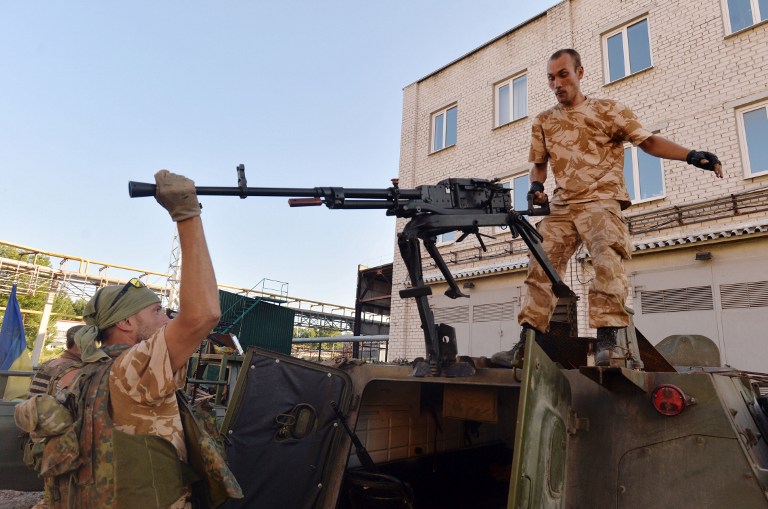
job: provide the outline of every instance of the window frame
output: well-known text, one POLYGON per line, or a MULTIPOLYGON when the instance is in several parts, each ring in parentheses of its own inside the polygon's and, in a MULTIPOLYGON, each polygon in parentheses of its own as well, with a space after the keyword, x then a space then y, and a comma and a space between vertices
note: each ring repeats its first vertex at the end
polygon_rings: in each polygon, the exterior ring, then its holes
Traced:
POLYGON ((723 17, 726 34, 729 35, 736 34, 750 29, 762 23, 768 23, 768 13, 760 13, 759 0, 749 0, 752 12, 752 23, 744 27, 737 30, 732 30, 732 26, 730 9, 728 5, 728 0, 722 0, 723 17), (760 19, 760 14, 764 15, 766 19, 760 19))
POLYGON ((436 245, 446 245, 450 244, 455 243, 458 238, 457 231, 453 231, 442 234, 436 235, 436 245), (446 235, 452 235, 452 238, 446 239, 445 238, 446 235))
POLYGON ((628 21, 615 28, 603 33, 601 44, 603 55, 604 84, 607 85, 621 81, 631 76, 636 75, 653 68, 653 49, 652 45, 650 15, 644 14, 628 21), (628 28, 646 20, 647 26, 649 57, 650 62, 648 66, 633 72, 630 67, 628 28), (608 47, 608 39, 620 33, 622 34, 622 40, 623 60, 625 71, 624 76, 611 80, 610 71, 610 61, 608 47))
MULTIPOLYGON (((630 143, 624 143, 623 150, 630 148, 630 153, 632 160, 633 192, 636 199, 631 199, 631 204, 636 205, 666 198, 667 194, 665 173, 664 158, 655 157, 659 160, 659 166, 661 175, 662 191, 660 195, 639 199, 637 197, 641 196, 640 189, 640 181, 639 174, 640 170, 638 162, 638 151, 642 149, 630 143)), ((627 162, 625 157, 624 164, 624 170, 626 171, 627 162)), ((629 184, 625 179, 625 184, 629 189, 629 184)))
MULTIPOLYGON (((526 187, 530 188, 530 170, 526 169, 500 178, 500 182, 505 188, 510 189, 512 200, 512 205, 514 209, 520 210, 520 204, 516 204, 514 201, 514 189, 515 191, 514 181, 519 178, 526 177, 528 182, 526 187)), ((509 233, 510 231, 509 227, 494 226, 492 230, 494 235, 509 233)), ((527 195, 528 189, 524 188, 527 195)))
POLYGON ((516 73, 494 85, 494 128, 496 128, 511 124, 520 120, 527 118, 529 109, 528 104, 529 95, 528 90, 528 76, 527 69, 516 73), (525 100, 526 108, 525 113, 519 117, 514 118, 514 104, 515 100, 514 91, 514 81, 524 77, 526 78, 525 89, 525 100), (507 105, 509 118, 507 122, 501 123, 501 115, 502 103, 499 96, 501 89, 505 86, 509 86, 509 100, 507 105))
POLYGON ((768 117, 768 98, 760 100, 736 109, 737 121, 737 132, 743 164, 744 172, 744 178, 747 179, 768 175, 768 169, 757 172, 752 172, 747 142, 747 136, 746 127, 744 123, 744 114, 762 109, 766 111, 768 117))
POLYGON ((458 143, 458 103, 453 103, 445 107, 432 113, 430 116, 430 128, 429 149, 429 153, 433 154, 454 146, 458 143), (456 126, 455 141, 450 145, 446 145, 447 130, 447 124, 448 112, 452 109, 456 109, 456 126), (442 139, 442 147, 435 149, 435 139, 437 135, 436 122, 441 115, 443 116, 442 139))

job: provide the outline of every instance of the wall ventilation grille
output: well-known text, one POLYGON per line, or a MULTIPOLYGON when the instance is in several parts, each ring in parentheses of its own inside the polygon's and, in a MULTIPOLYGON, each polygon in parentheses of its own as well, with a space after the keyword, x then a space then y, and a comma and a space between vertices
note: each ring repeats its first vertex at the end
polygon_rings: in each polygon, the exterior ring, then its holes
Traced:
POLYGON ((508 302, 506 303, 496 303, 477 305, 473 307, 473 322, 507 321, 514 320, 514 308, 513 303, 508 302))
POLYGON ((456 307, 440 308, 434 308, 433 311, 435 323, 445 323, 449 324, 460 323, 469 323, 469 306, 454 306, 456 307))
POLYGON ((723 309, 751 308, 768 306, 768 281, 760 281, 756 282, 748 282, 732 284, 726 284, 720 285, 720 296, 723 309))
POLYGON ((642 314, 713 310, 713 301, 712 288, 709 286, 702 286, 698 287, 693 287, 641 292, 642 314))

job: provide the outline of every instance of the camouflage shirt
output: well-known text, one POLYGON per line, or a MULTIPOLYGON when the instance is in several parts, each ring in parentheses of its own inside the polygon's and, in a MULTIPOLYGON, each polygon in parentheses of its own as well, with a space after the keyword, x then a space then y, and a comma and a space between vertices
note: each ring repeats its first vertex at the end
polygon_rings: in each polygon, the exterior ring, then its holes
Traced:
POLYGON ((580 203, 603 199, 614 199, 619 201, 623 210, 632 204, 624 182, 623 166, 625 141, 637 146, 653 134, 642 127, 635 115, 627 106, 613 100, 588 98, 583 102, 571 109, 558 105, 537 115, 533 123, 529 161, 533 163, 545 163, 549 161, 556 185, 552 200, 552 204, 580 203))
POLYGON ((60 356, 45 363, 40 367, 33 377, 30 384, 29 395, 38 394, 50 394, 55 395, 59 389, 58 384, 62 376, 74 369, 78 368, 83 364, 78 354, 65 350, 60 356))
POLYGON ((173 373, 171 367, 163 327, 149 339, 141 342, 122 353, 114 362, 110 372, 109 384, 114 426, 119 430, 129 434, 144 434, 158 436, 171 442, 175 447, 181 460, 186 461, 187 455, 182 424, 175 391, 184 387, 186 380, 186 366, 173 373))

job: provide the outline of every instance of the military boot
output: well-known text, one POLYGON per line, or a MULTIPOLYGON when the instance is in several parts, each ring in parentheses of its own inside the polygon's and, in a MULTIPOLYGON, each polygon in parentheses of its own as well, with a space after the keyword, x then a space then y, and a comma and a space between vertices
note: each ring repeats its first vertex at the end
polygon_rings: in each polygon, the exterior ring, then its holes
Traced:
POLYGON ((624 353, 626 341, 622 342, 620 345, 619 336, 626 333, 626 328, 610 327, 597 328, 597 339, 595 361, 596 366, 613 367, 626 367, 626 357, 624 353))
POLYGON ((522 324, 519 342, 514 345, 512 349, 494 354, 491 358, 491 363, 504 367, 511 368, 522 368, 526 341, 528 335, 528 331, 535 330, 527 324, 522 324))

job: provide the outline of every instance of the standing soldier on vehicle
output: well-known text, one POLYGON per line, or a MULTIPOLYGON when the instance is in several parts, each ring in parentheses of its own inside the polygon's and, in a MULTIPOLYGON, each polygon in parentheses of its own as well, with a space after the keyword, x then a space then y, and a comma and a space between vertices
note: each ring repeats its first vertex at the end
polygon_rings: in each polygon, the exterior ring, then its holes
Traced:
MULTIPOLYGON (((548 175, 548 163, 556 180, 550 215, 544 218, 537 226, 544 239, 542 247, 558 273, 562 274, 578 246, 583 241, 592 259, 595 275, 589 290, 589 326, 597 329, 596 364, 606 366, 625 357, 617 347, 617 335, 626 333, 629 317, 625 305, 629 285, 624 270, 624 260, 631 258, 631 239, 621 211, 632 205, 623 179, 624 143, 630 142, 654 157, 683 161, 714 173, 716 177, 722 178, 721 163, 714 154, 685 148, 645 129, 628 107, 614 100, 585 97, 580 88, 584 71, 579 54, 574 49, 563 49, 554 53, 548 61, 547 74, 550 89, 554 92, 559 104, 537 115, 533 123, 529 161, 534 164, 530 174, 531 185, 529 193, 540 206, 549 202, 543 185, 548 175)), ((529 332, 546 333, 557 302, 548 279, 539 264, 531 259, 526 283, 528 290, 527 300, 517 319, 522 326, 520 342, 511 350, 494 355, 493 362, 503 365, 521 367, 525 341, 529 332)))

